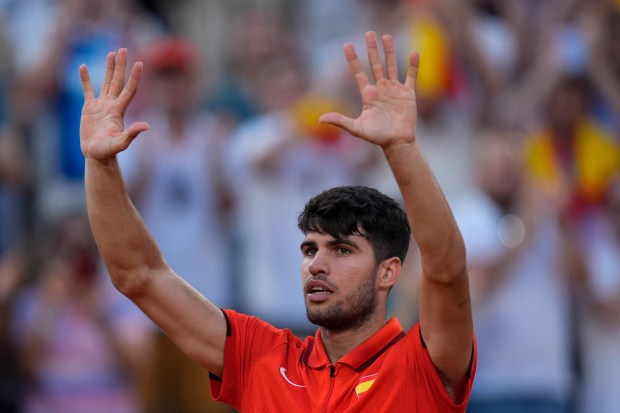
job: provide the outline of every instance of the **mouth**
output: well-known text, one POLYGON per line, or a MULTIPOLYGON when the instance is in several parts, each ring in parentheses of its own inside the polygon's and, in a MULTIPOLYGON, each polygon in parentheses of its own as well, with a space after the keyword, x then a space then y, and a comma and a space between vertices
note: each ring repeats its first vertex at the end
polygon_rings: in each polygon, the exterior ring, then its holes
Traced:
POLYGON ((334 291, 324 282, 317 280, 310 280, 305 284, 304 291, 306 296, 310 301, 317 302, 323 301, 327 299, 334 291))

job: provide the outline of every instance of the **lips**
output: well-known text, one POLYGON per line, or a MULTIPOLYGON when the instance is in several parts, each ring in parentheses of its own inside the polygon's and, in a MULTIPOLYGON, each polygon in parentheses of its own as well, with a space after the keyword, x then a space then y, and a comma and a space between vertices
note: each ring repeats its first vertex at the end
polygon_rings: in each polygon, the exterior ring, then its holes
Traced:
POLYGON ((326 283, 322 281, 318 280, 310 280, 305 283, 304 290, 305 294, 312 298, 317 298, 331 294, 335 291, 326 283))
POLYGON ((319 280, 309 280, 304 287, 304 292, 307 294, 330 294, 334 292, 329 286, 326 282, 319 280))

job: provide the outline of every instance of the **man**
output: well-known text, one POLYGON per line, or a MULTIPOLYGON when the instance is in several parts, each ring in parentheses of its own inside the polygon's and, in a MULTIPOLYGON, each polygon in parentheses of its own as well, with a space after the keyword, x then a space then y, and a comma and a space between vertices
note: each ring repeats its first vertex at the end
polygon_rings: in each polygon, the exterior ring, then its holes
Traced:
POLYGON ((526 412, 531 413, 568 412, 572 384, 571 341, 572 314, 570 292, 584 289, 573 281, 582 278, 577 269, 582 268, 572 232, 562 225, 560 217, 565 201, 542 186, 529 178, 524 168, 525 149, 523 136, 512 127, 500 125, 482 131, 477 142, 476 187, 464 193, 453 209, 466 243, 472 302, 478 343, 485 350, 478 359, 476 385, 471 396, 468 413, 495 413, 526 412))
MULTIPOLYGON (((157 323, 188 356, 212 373, 212 395, 242 411, 373 411, 464 412, 475 372, 475 351, 464 243, 452 214, 415 140, 416 107, 414 89, 419 57, 413 52, 405 83, 399 82, 392 36, 382 37, 386 64, 381 63, 375 32, 365 34, 370 64, 376 84, 371 84, 351 44, 345 45, 344 53, 363 100, 363 113, 355 120, 334 112, 322 115, 318 121, 337 125, 356 136, 381 147, 393 171, 407 207, 408 220, 421 252, 423 273, 420 280, 420 323, 406 335, 395 319, 386 322, 387 294, 398 278, 406 248, 398 255, 375 245, 374 228, 366 228, 358 218, 352 226, 349 214, 340 212, 339 202, 325 215, 321 204, 335 195, 369 216, 388 214, 387 222, 404 218, 393 204, 375 191, 350 188, 332 190, 310 201, 299 222, 306 236, 302 244, 302 278, 308 314, 320 326, 316 334, 302 342, 286 330, 278 330, 257 319, 218 308, 191 288, 167 265, 127 195, 115 156, 150 126, 142 121, 123 128, 123 114, 135 94, 143 65, 136 62, 125 85, 126 50, 108 54, 104 84, 97 99, 85 65, 80 68, 85 97, 81 128, 81 146, 86 159, 86 193, 92 229, 115 286, 157 323), (340 226, 335 215, 350 219, 340 226)), ((410 237, 405 222, 401 223, 398 237, 410 237)))

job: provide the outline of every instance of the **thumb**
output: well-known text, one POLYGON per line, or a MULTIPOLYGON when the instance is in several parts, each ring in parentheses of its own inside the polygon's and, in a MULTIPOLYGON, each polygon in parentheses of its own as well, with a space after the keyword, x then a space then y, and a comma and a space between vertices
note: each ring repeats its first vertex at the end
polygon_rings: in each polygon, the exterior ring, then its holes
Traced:
POLYGON ((318 118, 320 123, 326 123, 334 125, 343 129, 355 136, 359 136, 358 129, 354 120, 354 119, 348 117, 338 113, 331 112, 322 115, 318 118))
POLYGON ((136 137, 142 132, 146 131, 150 129, 150 125, 145 122, 137 122, 130 125, 123 133, 120 144, 121 148, 120 149, 121 151, 127 148, 136 137))

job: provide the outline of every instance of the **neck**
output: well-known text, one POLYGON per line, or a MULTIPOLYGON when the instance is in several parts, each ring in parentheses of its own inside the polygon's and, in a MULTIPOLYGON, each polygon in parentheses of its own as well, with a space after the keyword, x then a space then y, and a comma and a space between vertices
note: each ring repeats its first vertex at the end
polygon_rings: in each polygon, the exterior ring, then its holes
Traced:
POLYGON ((327 354, 332 364, 333 364, 347 354, 386 325, 386 319, 385 312, 379 316, 373 317, 372 320, 360 327, 343 330, 335 330, 324 327, 320 327, 321 337, 327 354))

